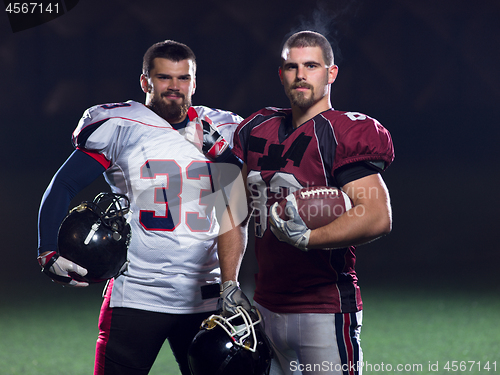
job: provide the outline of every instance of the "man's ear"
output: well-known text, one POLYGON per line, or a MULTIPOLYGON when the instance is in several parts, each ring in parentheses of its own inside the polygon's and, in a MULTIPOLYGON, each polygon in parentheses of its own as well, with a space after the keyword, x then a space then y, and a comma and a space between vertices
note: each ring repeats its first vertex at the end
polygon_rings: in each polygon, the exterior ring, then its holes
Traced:
POLYGON ((282 68, 283 67, 279 67, 278 72, 280 79, 281 83, 283 84, 282 68))
POLYGON ((328 83, 331 84, 336 80, 338 73, 338 66, 336 65, 332 65, 332 66, 328 68, 328 83))
POLYGON ((140 82, 141 88, 144 93, 150 93, 151 91, 151 86, 149 82, 149 79, 143 74, 141 74, 140 78, 140 82))

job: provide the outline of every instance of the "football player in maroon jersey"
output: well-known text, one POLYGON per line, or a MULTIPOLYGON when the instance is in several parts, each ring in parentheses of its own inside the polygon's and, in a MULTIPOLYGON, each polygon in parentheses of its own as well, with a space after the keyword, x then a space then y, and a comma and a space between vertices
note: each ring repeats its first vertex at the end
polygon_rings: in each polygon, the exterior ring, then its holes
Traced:
MULTIPOLYGON (((331 106, 330 89, 338 74, 330 42, 317 32, 303 31, 294 34, 286 42, 282 50, 279 76, 292 107, 288 109, 267 107, 251 115, 238 126, 234 138, 233 153, 245 162, 243 169, 249 202, 255 224, 255 249, 259 270, 256 279, 254 303, 264 317, 266 332, 273 344, 276 356, 271 369, 272 374, 291 374, 297 369, 310 374, 361 373, 363 361, 359 340, 362 316, 362 302, 355 269, 355 246, 369 242, 392 231, 392 218, 389 192, 380 174, 393 162, 394 152, 390 134, 378 121, 362 113, 336 110, 331 106), (353 202, 353 208, 325 226, 312 230, 307 228, 292 202, 287 203, 290 220, 280 220, 276 210, 277 203, 293 191, 307 186, 334 186, 346 192, 353 202)), ((246 244, 245 230, 242 226, 239 231, 229 231, 219 239, 219 252, 222 274, 222 306, 226 314, 232 313, 235 306, 246 300, 237 283, 238 270, 246 244)))

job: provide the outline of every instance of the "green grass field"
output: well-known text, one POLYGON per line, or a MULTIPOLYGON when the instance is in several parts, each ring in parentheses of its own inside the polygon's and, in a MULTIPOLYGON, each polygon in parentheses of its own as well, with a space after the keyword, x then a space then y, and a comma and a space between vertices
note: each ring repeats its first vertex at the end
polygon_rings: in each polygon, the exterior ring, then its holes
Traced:
MULTIPOLYGON (((477 293, 440 290, 418 290, 410 289, 396 291, 381 287, 363 288, 364 308, 363 326, 361 337, 365 363, 368 367, 363 374, 380 374, 384 373, 405 374, 489 374, 500 373, 500 326, 497 321, 500 314, 500 301, 497 293, 477 293), (490 370, 484 369, 489 361, 490 370)), ((93 370, 94 345, 97 335, 97 319, 101 301, 99 286, 92 286, 84 291, 60 287, 55 284, 43 285, 43 293, 28 299, 20 292, 11 291, 2 294, 7 296, 0 306, 0 375, 90 375, 93 370)), ((180 374, 166 344, 150 374, 157 375, 180 374)))
POLYGON ((479 295, 475 293, 444 290, 403 290, 392 292, 381 289, 373 290, 367 289, 364 294, 364 313, 361 337, 365 363, 374 365, 367 373, 402 373, 441 374, 473 374, 500 373, 500 327, 498 320, 500 313, 500 303, 497 293, 487 293, 479 291, 479 295), (490 368, 487 372, 488 361, 490 368))

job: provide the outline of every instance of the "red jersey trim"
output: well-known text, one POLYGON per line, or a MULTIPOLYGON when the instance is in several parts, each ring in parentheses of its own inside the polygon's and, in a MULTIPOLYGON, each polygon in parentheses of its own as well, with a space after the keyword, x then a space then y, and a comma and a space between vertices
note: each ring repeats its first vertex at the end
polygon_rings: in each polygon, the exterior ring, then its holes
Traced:
POLYGON ((189 121, 192 121, 198 117, 198 114, 194 107, 189 107, 187 114, 189 121))
POLYGON ((110 167, 111 163, 105 156, 99 153, 93 152, 88 151, 79 147, 77 147, 78 150, 83 152, 91 157, 101 164, 105 169, 108 169, 110 167))

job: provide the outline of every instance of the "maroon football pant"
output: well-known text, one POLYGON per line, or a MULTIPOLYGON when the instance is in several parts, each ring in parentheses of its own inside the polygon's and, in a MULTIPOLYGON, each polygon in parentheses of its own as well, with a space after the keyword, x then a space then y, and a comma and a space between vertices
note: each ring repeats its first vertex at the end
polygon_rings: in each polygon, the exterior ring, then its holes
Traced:
POLYGON ((195 314, 167 314, 127 308, 110 308, 109 303, 112 286, 110 282, 103 302, 99 320, 99 335, 97 340, 94 375, 146 375, 150 370, 166 338, 183 375, 190 375, 187 360, 187 354, 191 341, 199 330, 202 321, 215 312, 195 314))

